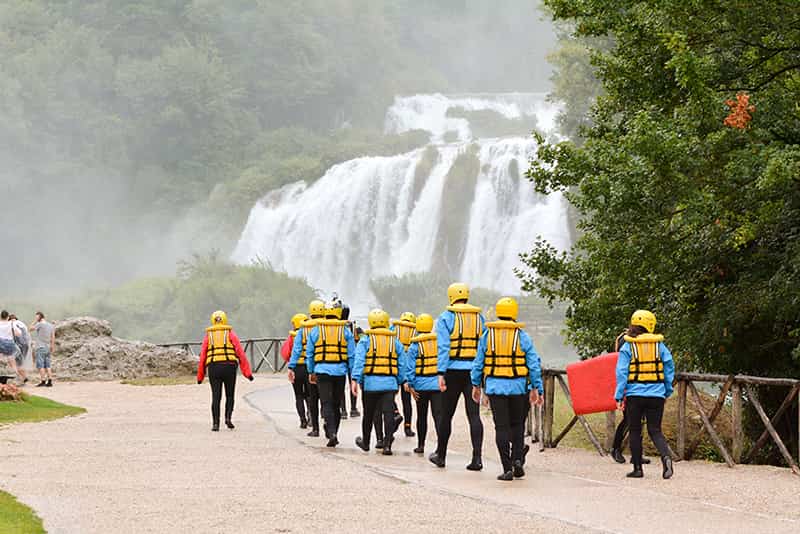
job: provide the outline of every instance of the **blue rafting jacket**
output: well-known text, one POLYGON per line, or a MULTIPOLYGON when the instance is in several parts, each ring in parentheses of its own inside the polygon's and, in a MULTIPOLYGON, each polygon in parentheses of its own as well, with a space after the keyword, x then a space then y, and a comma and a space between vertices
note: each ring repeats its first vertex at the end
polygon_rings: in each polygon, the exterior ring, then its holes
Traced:
POLYGON ((316 364, 314 360, 314 355, 315 347, 320 335, 318 326, 315 326, 308 335, 306 351, 306 362, 308 373, 325 374, 331 376, 346 376, 349 371, 348 365, 352 365, 352 361, 355 353, 355 344, 353 336, 349 328, 344 328, 344 335, 347 345, 348 361, 335 363, 322 363, 316 364))
MULTIPOLYGON (((472 361, 450 361, 450 337, 454 328, 455 318, 455 313, 449 310, 445 310, 437 319, 435 328, 435 332, 437 336, 438 358, 438 370, 439 374, 443 374, 448 370, 471 370, 473 363, 472 361)), ((480 314, 481 330, 485 335, 486 330, 484 317, 480 314)))
POLYGON ((663 342, 659 342, 659 356, 663 363, 664 377, 664 383, 634 383, 628 384, 629 366, 632 357, 630 343, 626 342, 620 348, 616 370, 616 384, 615 398, 618 402, 628 396, 655 397, 667 398, 672 394, 675 371, 674 360, 670 352, 663 342))
POLYGON ((412 341, 406 354, 406 361, 407 365, 405 373, 406 381, 410 384, 412 388, 418 391, 439 391, 438 379, 438 375, 430 376, 416 376, 416 359, 419 353, 419 344, 412 341))
POLYGON ((407 365, 405 352, 401 343, 395 337, 395 350, 398 359, 397 364, 398 376, 372 375, 365 375, 364 371, 367 353, 370 349, 370 336, 365 334, 361 337, 356 348, 352 369, 352 379, 361 384, 364 391, 397 391, 400 385, 406 381, 405 376, 407 365))
MULTIPOLYGON (((525 332, 520 329, 519 341, 521 349, 525 352, 527 365, 529 373, 528 377, 508 378, 486 377, 485 391, 486 395, 514 395, 527 394, 534 387, 543 395, 543 387, 540 358, 534 347, 531 337, 525 332)), ((485 357, 488 343, 488 332, 483 332, 478 347, 478 351, 471 370, 471 381, 474 386, 480 387, 483 379, 485 357)))
POLYGON ((298 361, 301 356, 302 350, 302 338, 305 327, 302 327, 296 331, 293 343, 291 356, 288 364, 288 368, 294 370, 298 364, 298 361))

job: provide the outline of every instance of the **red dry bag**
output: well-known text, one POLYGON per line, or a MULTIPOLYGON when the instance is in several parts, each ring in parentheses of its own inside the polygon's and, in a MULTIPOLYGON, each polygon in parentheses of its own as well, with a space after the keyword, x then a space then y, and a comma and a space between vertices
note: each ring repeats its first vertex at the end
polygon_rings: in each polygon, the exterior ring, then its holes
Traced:
POLYGON ((590 359, 568 365, 566 370, 573 403, 574 413, 578 415, 582 415, 616 410, 616 403, 614 396, 616 385, 616 368, 618 352, 606 354, 590 359))

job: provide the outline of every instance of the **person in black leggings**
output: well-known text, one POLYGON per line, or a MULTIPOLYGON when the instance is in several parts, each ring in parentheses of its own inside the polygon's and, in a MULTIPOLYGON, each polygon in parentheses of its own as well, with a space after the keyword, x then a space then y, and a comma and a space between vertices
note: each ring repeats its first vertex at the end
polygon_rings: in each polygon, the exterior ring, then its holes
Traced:
MULTIPOLYGON (((321 301, 315 300, 309 304, 309 311, 310 319, 302 322, 295 335, 290 360, 288 364, 288 378, 293 387, 296 397, 296 406, 299 413, 306 410, 303 404, 307 404, 310 425, 313 429, 306 435, 313 437, 319 437, 319 394, 317 385, 311 383, 306 363, 306 352, 308 336, 316 321, 324 317, 325 304, 321 301), (298 392, 301 396, 298 401, 298 392)), ((305 418, 305 413, 300 415, 301 423, 301 428, 305 428, 302 423, 305 418)))
POLYGON ((207 370, 212 393, 212 431, 218 431, 220 423, 220 408, 223 386, 226 394, 225 413, 225 424, 230 430, 235 428, 232 422, 232 415, 234 407, 234 399, 237 368, 241 367, 242 374, 252 382, 253 377, 248 360, 238 338, 232 328, 227 322, 227 315, 221 311, 216 311, 211 317, 211 326, 206 329, 206 333, 201 349, 197 375, 197 383, 202 384, 207 370))
POLYGON ((418 446, 413 451, 418 454, 423 454, 428 428, 428 418, 429 406, 432 413, 435 430, 440 425, 442 406, 442 394, 439 389, 437 369, 438 357, 436 334, 432 333, 434 321, 429 314, 420 314, 416 319, 416 335, 412 337, 407 353, 407 365, 405 390, 415 399, 417 406, 417 438, 418 446))
MULTIPOLYGON (((626 410, 623 409, 621 421, 619 422, 614 435, 611 453, 611 457, 618 463, 624 464, 627 461, 622 453, 623 442, 628 431, 628 423, 626 410)), ((619 334, 615 340, 614 345, 611 352, 618 352, 624 342, 624 338, 628 333, 627 327, 623 332, 619 334)), ((647 458, 642 456, 642 463, 646 465, 652 462, 647 458)))
POLYGON ((436 467, 445 467, 447 448, 452 429, 452 420, 460 397, 464 397, 465 409, 469 423, 472 446, 472 461, 466 466, 469 471, 480 471, 483 467, 482 458, 483 427, 479 412, 479 404, 473 400, 470 374, 480 338, 485 329, 485 321, 479 308, 468 304, 469 288, 464 283, 453 283, 448 289, 448 298, 451 305, 438 318, 436 326, 438 356, 437 367, 439 386, 443 393, 442 414, 438 430, 438 444, 436 452, 428 458, 436 467))

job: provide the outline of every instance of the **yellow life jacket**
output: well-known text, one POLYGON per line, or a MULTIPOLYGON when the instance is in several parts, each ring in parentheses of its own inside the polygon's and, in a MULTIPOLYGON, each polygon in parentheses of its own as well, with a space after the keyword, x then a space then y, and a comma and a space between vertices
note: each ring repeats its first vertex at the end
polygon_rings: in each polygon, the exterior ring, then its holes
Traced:
POLYGON ((433 333, 426 333, 415 336, 410 341, 418 344, 418 352, 415 364, 415 372, 416 376, 433 376, 437 375, 438 369, 438 357, 437 336, 433 333))
POLYGON ((348 359, 348 343, 345 336, 345 332, 348 322, 334 319, 321 319, 316 321, 316 326, 318 329, 319 335, 314 348, 314 360, 316 364, 321 363, 335 363, 346 362, 348 359))
POLYGON ((524 324, 513 321, 501 320, 494 322, 487 323, 487 344, 484 365, 484 376, 499 378, 512 378, 527 377, 529 373, 526 360, 526 353, 521 349, 520 334, 524 324))
POLYGON ((205 365, 213 363, 228 362, 238 362, 235 350, 229 335, 232 329, 231 325, 216 325, 206 328, 208 342, 206 354, 205 365))
POLYGON ((398 339, 405 349, 407 350, 412 340, 412 338, 416 333, 416 323, 406 321, 396 320, 391 323, 397 328, 395 329, 398 339))
POLYGON ((664 379, 664 366, 659 354, 660 344, 664 338, 662 335, 657 335, 646 333, 635 337, 625 336, 624 340, 629 343, 631 352, 631 358, 629 366, 628 382, 645 384, 650 383, 663 383, 664 379))
POLYGON ((308 319, 301 324, 300 335, 301 333, 301 353, 297 361, 297 365, 305 364, 306 351, 309 331, 316 325, 316 319, 308 319))
POLYGON ((480 314, 481 308, 467 304, 459 303, 448 307, 447 310, 454 312, 455 318, 453 329, 450 338, 450 349, 449 354, 451 360, 462 361, 472 361, 475 357, 480 336, 482 332, 480 314))
POLYGON ((366 355, 364 371, 364 375, 398 376, 398 357, 395 347, 397 336, 396 332, 392 331, 387 328, 368 329, 365 333, 369 338, 370 347, 366 355))

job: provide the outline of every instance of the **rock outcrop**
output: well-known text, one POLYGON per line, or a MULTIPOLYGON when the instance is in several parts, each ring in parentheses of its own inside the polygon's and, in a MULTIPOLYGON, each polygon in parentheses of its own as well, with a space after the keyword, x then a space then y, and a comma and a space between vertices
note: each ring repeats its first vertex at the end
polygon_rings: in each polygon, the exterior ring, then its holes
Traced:
POLYGON ((52 363, 54 373, 59 379, 80 380, 106 380, 140 378, 182 376, 195 374, 197 367, 198 358, 182 350, 166 348, 144 342, 123 340, 112 336, 112 330, 109 322, 91 317, 78 317, 64 320, 56 323, 56 345, 52 363))

